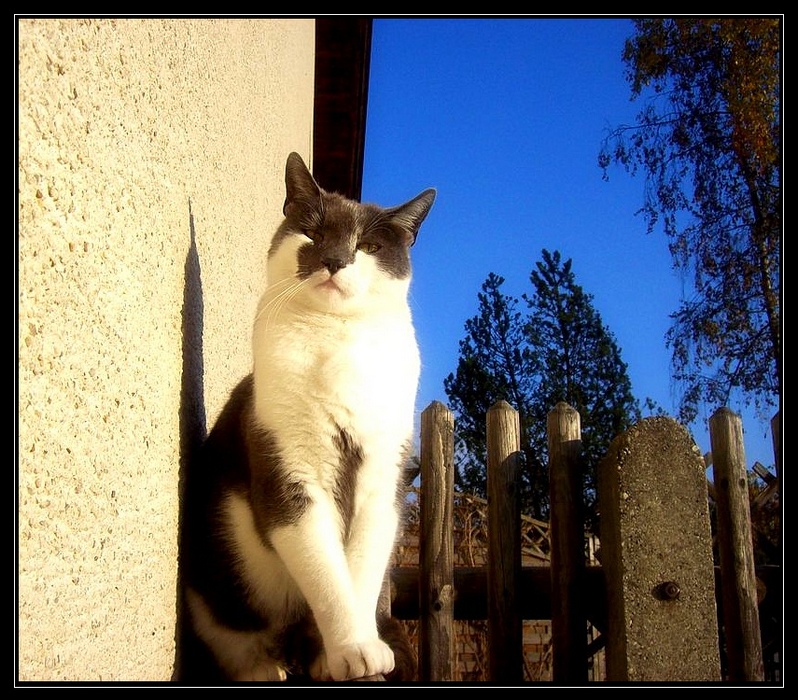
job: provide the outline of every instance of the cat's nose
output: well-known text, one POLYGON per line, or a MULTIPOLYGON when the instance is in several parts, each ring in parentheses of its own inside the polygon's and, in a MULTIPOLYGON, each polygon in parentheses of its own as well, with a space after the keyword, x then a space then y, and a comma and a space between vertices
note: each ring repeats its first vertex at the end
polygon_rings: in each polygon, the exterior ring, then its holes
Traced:
POLYGON ((339 270, 346 266, 346 262, 342 259, 338 258, 327 257, 322 260, 322 264, 327 268, 331 276, 336 274, 339 270))

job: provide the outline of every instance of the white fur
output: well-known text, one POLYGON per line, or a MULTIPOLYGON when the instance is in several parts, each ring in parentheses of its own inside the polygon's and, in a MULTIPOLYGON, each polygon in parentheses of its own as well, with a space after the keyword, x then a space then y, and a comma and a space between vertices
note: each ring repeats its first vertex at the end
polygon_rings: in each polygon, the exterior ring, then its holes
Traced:
POLYGON ((412 436, 414 404, 419 371, 419 356, 407 301, 409 279, 395 279, 378 270, 373 258, 359 251, 355 263, 340 270, 333 279, 323 270, 300 282, 295 276, 296 252, 305 239, 290 235, 269 259, 269 288, 260 301, 253 336, 255 417, 273 435, 286 470, 302 478, 312 503, 297 522, 273 530, 270 537, 275 553, 261 545, 248 504, 242 499, 229 499, 228 516, 253 601, 273 615, 273 607, 295 599, 292 581, 312 607, 326 650, 311 670, 315 676, 343 679, 392 671, 394 654, 377 636, 375 613, 382 580, 393 547, 398 519, 395 498, 405 448, 412 436), (343 546, 343 525, 331 491, 338 470, 337 427, 353 435, 363 453, 348 544, 343 546))
POLYGON ((263 541, 257 530, 252 511, 246 499, 232 492, 227 498, 224 507, 231 547, 238 553, 240 567, 247 584, 247 591, 251 604, 260 610, 275 626, 294 621, 297 613, 301 608, 302 601, 297 588, 276 552, 263 546, 263 541))

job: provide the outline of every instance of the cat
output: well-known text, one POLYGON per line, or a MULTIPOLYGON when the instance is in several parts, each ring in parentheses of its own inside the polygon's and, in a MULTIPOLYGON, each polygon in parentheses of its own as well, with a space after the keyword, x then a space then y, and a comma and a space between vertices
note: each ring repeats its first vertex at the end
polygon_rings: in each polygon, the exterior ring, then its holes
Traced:
POLYGON ((305 676, 317 680, 340 680, 378 676, 401 681, 414 673, 414 655, 397 621, 377 613, 379 594, 396 536, 414 422, 414 404, 421 362, 407 297, 411 276, 410 250, 437 194, 432 188, 393 209, 359 203, 320 188, 299 155, 291 152, 286 161, 284 218, 272 239, 267 258, 267 287, 257 307, 252 336, 253 371, 236 386, 191 468, 184 496, 184 598, 192 631, 226 680, 281 680, 305 676))

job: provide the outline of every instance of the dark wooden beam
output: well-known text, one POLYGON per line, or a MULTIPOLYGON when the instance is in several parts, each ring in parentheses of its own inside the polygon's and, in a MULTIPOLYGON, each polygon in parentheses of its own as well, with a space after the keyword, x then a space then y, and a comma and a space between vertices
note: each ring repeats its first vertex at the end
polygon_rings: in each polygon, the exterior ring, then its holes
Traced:
MULTIPOLYGON (((487 567, 464 567, 456 566, 454 570, 455 597, 454 602, 454 618, 460 620, 487 619, 487 567)), ((548 566, 536 567, 522 567, 520 577, 519 613, 522 619, 551 620, 551 574, 548 566)), ((398 567, 391 570, 392 596, 392 614, 399 619, 419 619, 419 571, 417 567, 398 567)), ((606 611, 603 573, 600 567, 593 566, 586 569, 585 578, 585 604, 587 617, 599 630, 604 628, 606 611)))
POLYGON ((361 196, 365 139, 372 26, 371 18, 317 18, 314 25, 316 30, 313 173, 316 180, 325 190, 338 192, 352 199, 359 200, 361 196))

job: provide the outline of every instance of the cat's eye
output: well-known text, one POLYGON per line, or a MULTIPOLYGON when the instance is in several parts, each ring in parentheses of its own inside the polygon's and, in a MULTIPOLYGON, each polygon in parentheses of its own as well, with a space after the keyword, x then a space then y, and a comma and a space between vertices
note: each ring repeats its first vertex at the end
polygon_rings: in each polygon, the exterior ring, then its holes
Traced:
POLYGON ((367 241, 363 241, 358 244, 359 250, 368 254, 372 254, 377 252, 381 247, 379 244, 372 242, 367 241))
POLYGON ((320 243, 323 239, 323 234, 317 230, 309 229, 303 232, 305 236, 315 243, 320 243))

